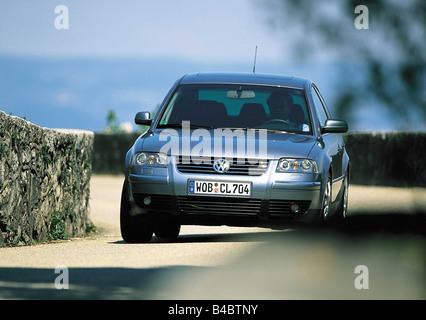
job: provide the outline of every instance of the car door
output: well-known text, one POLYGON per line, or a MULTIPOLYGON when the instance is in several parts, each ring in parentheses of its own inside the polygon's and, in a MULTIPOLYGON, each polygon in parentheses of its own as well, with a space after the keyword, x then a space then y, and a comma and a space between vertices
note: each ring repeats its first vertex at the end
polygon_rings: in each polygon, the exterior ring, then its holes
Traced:
MULTIPOLYGON (((328 133, 322 134, 321 132, 321 137, 324 143, 325 148, 328 154, 331 159, 332 169, 332 200, 334 201, 337 196, 339 190, 342 182, 343 172, 342 164, 344 151, 344 144, 342 136, 340 134, 332 133, 328 133)), ((315 84, 312 84, 312 88, 311 90, 313 99, 318 117, 319 127, 324 126, 327 119, 331 119, 331 116, 326 104, 319 90, 315 84)))

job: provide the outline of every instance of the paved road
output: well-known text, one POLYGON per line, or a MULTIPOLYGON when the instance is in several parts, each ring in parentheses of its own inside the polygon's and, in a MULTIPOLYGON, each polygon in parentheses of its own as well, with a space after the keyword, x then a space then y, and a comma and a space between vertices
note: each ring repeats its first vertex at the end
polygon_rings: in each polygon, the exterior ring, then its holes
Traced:
POLYGON ((349 216, 351 224, 342 229, 300 229, 274 230, 258 228, 184 226, 177 241, 173 243, 164 242, 154 237, 152 242, 147 244, 128 244, 122 241, 119 230, 119 205, 122 177, 94 176, 91 183, 91 219, 98 228, 98 232, 92 236, 47 244, 0 249, 0 299, 426 299, 426 259, 424 254, 426 250, 425 232, 426 194, 424 189, 383 188, 351 186, 349 197, 350 208, 349 216), (55 279, 59 287, 64 284, 61 278, 68 279, 69 289, 56 289, 55 279), (59 270, 55 273, 57 266, 66 266, 59 270))

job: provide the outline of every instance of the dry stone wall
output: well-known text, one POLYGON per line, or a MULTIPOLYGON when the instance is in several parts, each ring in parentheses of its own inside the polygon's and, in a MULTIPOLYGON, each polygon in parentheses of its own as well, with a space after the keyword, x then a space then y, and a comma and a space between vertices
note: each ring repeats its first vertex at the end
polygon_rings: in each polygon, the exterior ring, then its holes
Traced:
POLYGON ((51 129, 38 126, 18 117, 8 115, 0 110, 0 246, 28 244, 45 241, 85 235, 87 228, 90 223, 89 216, 90 179, 92 168, 91 162, 93 147, 94 135, 91 131, 51 129))
POLYGON ((351 183, 363 185, 377 185, 403 187, 426 187, 426 132, 354 132, 349 133, 344 136, 347 151, 350 158, 351 168, 351 183))

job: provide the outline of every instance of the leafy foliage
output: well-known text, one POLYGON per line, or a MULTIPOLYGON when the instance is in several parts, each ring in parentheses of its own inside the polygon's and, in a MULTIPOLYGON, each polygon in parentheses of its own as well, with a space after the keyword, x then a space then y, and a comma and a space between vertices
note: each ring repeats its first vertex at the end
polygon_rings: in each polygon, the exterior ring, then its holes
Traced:
MULTIPOLYGON (((305 61, 310 59, 315 60, 321 55, 340 61, 349 61, 360 65, 366 72, 366 80, 355 86, 347 85, 337 99, 336 111, 338 116, 348 116, 361 101, 361 97, 374 99, 379 102, 395 117, 404 118, 408 127, 399 129, 410 129, 412 123, 426 123, 426 61, 426 2, 422 0, 399 1, 395 0, 371 0, 367 1, 353 0, 344 1, 336 0, 329 1, 291 0, 269 0, 264 6, 268 14, 269 25, 284 41, 290 37, 298 40, 292 48, 295 57, 305 61), (354 10, 359 4, 368 7, 369 29, 359 30, 353 24, 358 15, 354 10)), ((345 70, 341 77, 342 82, 350 83, 356 75, 345 70)))

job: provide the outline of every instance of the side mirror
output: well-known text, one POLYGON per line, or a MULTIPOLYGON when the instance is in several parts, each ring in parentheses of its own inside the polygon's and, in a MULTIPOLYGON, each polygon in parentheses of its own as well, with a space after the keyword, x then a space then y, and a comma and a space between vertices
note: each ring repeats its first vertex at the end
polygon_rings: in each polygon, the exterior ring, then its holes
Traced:
POLYGON ((136 124, 141 125, 145 125, 149 126, 151 124, 152 120, 151 118, 150 120, 150 112, 138 112, 136 115, 134 120, 136 124))
POLYGON ((326 119, 325 125, 321 127, 321 133, 344 133, 348 131, 348 126, 346 121, 332 119, 328 119, 327 121, 326 119))

